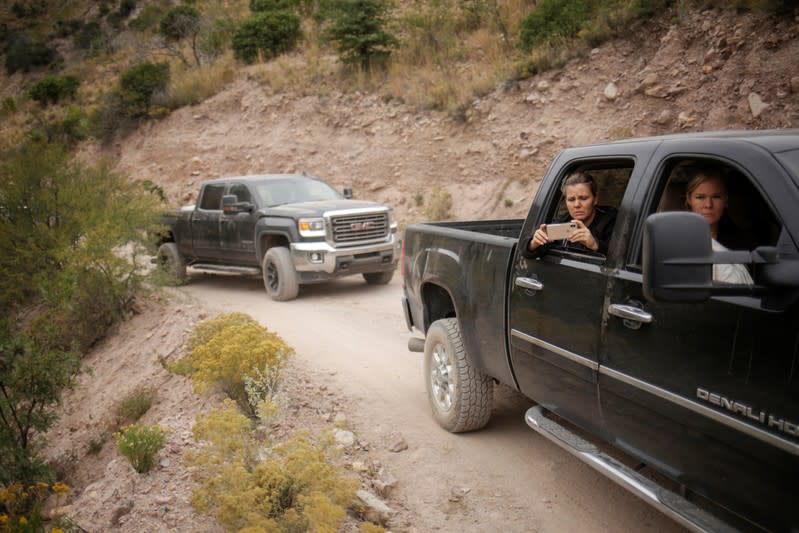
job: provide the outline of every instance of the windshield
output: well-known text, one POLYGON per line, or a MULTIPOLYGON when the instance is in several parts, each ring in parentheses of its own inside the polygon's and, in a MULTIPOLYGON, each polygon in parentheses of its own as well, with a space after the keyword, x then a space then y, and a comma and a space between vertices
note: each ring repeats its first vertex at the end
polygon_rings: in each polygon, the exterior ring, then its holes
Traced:
POLYGON ((798 149, 788 151, 775 154, 778 159, 790 172, 795 178, 799 178, 799 149, 798 149))
POLYGON ((288 178, 258 183, 255 187, 263 205, 270 207, 290 203, 316 201, 337 200, 341 198, 338 192, 325 183, 317 180, 304 178, 288 178))

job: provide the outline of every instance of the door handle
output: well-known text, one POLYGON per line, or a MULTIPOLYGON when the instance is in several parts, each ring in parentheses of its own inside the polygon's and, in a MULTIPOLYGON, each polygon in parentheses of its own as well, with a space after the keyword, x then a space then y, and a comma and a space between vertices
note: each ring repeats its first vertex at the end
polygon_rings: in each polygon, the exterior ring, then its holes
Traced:
POLYGON ((647 312, 642 309, 631 305, 615 304, 611 304, 609 307, 609 313, 614 316, 622 318, 622 319, 631 320, 642 323, 651 323, 653 319, 652 314, 647 312))
POLYGON ((543 284, 539 281, 535 279, 524 277, 517 277, 515 280, 515 285, 523 288, 536 291, 540 291, 544 288, 543 284))

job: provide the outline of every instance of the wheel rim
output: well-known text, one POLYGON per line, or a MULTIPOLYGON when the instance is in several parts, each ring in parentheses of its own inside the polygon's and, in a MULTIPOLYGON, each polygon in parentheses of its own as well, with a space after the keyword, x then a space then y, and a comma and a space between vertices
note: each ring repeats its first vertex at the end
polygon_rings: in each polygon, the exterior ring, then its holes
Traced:
POLYGON ((271 260, 267 264, 267 279, 266 279, 269 290, 273 292, 277 292, 279 283, 279 278, 278 271, 275 264, 271 260))
POLYGON ((430 372, 430 377, 433 399, 441 411, 448 411, 451 409, 455 386, 452 361, 450 355, 446 349, 442 344, 438 343, 434 346, 431 356, 432 361, 430 372))

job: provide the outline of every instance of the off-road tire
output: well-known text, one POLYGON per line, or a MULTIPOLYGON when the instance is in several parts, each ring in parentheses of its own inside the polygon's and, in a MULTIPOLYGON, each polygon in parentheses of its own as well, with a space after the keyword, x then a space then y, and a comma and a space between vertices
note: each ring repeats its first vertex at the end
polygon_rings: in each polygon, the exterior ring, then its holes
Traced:
POLYGON ((489 421, 492 409, 493 397, 493 383, 492 379, 473 367, 470 362, 464 347, 460 332, 458 320, 454 318, 436 320, 428 330, 425 343, 424 357, 425 379, 428 396, 434 418, 441 427, 453 433, 472 431, 483 428, 489 421))
POLYGON ((185 282, 187 277, 186 263, 179 251, 175 242, 168 242, 160 245, 158 249, 158 264, 167 274, 174 283, 179 285, 185 282))
POLYGON ((264 256, 262 264, 262 272, 265 289, 270 298, 277 301, 284 301, 291 300, 297 297, 299 289, 298 277, 291 256, 290 251, 284 247, 275 247, 269 249, 264 256))
POLYGON ((394 273, 394 269, 389 271, 378 272, 368 273, 363 273, 362 275, 365 280, 367 284, 374 285, 384 285, 389 283, 393 277, 394 273))

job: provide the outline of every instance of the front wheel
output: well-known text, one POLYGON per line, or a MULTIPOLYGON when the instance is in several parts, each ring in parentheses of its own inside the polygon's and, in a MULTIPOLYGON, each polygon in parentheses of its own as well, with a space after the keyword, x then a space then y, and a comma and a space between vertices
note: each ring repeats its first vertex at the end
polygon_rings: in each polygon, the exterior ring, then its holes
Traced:
POLYGON ((427 333, 424 352, 426 387, 434 418, 441 427, 453 433, 465 432, 480 429, 488 423, 491 414, 493 399, 493 384, 492 379, 473 367, 469 361, 461 337, 458 320, 454 318, 436 320, 430 327, 427 333))
POLYGON ((362 274, 367 284, 374 285, 384 285, 389 283, 393 277, 394 273, 394 269, 389 271, 366 273, 362 274))
POLYGON ((265 289, 267 293, 273 300, 280 301, 285 301, 293 299, 297 297, 299 289, 298 277, 291 256, 290 251, 284 247, 275 247, 269 249, 264 256, 262 264, 262 272, 265 289))

